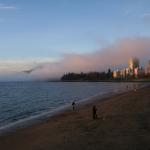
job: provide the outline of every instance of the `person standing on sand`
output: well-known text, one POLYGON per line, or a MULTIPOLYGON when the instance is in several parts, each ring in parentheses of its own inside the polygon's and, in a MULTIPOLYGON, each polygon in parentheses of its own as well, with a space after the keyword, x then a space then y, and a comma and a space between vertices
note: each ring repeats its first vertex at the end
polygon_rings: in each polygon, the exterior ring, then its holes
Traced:
POLYGON ((97 109, 95 105, 93 107, 93 118, 94 120, 97 119, 97 109))
POLYGON ((126 89, 129 90, 129 86, 127 84, 126 89))
POLYGON ((75 101, 73 101, 72 104, 73 112, 75 109, 75 101))

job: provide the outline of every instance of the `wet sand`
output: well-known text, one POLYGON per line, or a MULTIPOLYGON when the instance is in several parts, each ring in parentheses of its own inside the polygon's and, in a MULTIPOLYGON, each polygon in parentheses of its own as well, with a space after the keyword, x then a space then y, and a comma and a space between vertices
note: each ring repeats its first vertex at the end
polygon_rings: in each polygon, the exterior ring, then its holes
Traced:
POLYGON ((85 105, 77 106, 77 109, 73 112, 71 108, 65 112, 59 115, 52 117, 48 120, 42 123, 39 123, 23 129, 18 129, 14 132, 1 136, 0 137, 0 150, 118 150, 150 150, 150 87, 140 89, 135 92, 133 91, 127 93, 121 94, 116 95, 102 100, 96 100, 85 105), (95 103, 98 109, 98 119, 94 120, 92 118, 92 107, 95 103))

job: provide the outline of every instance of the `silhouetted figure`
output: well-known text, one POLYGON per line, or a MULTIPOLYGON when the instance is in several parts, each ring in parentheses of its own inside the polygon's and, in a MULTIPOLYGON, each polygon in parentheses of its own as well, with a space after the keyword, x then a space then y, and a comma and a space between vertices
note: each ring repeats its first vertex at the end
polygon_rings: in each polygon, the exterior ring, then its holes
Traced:
POLYGON ((134 87, 134 92, 138 91, 137 90, 136 85, 134 85, 133 89, 134 87))
POLYGON ((97 119, 97 109, 95 105, 93 107, 93 119, 97 119))
POLYGON ((72 105, 73 110, 75 110, 75 102, 73 100, 72 105))

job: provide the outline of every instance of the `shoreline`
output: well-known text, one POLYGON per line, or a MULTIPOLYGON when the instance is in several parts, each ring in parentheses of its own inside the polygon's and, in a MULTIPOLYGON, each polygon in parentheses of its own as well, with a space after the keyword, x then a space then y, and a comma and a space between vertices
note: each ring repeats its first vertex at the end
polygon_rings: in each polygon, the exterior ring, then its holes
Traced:
POLYGON ((143 79, 129 80, 121 80, 117 79, 119 80, 115 79, 117 80, 69 80, 71 81, 67 80, 58 80, 46 81, 49 82, 115 82, 113 83, 118 82, 128 83, 129 81, 129 83, 134 82, 132 83, 137 82, 142 82, 140 83, 144 82, 142 83, 149 82, 150 82, 150 79, 143 79))
MULTIPOLYGON (((43 123, 54 117, 62 114, 72 109, 72 108, 71 104, 66 104, 64 105, 59 107, 53 110, 47 111, 37 115, 22 119, 4 126, 0 127, 0 136, 1 136, 13 133, 17 131, 18 129, 22 129, 26 128, 31 127, 34 125, 43 123)), ((78 108, 83 107, 84 107, 84 105, 90 104, 98 101, 102 101, 107 99, 111 99, 111 97, 130 92, 134 90, 133 87, 129 89, 123 89, 116 91, 112 92, 104 93, 103 94, 99 93, 95 95, 81 100, 77 102, 76 101, 76 105, 78 105, 78 108)), ((142 84, 136 89, 141 89, 150 86, 150 85, 142 84)))
MULTIPOLYGON (((33 125, 45 122, 53 117, 60 115, 71 109, 72 109, 71 104, 66 104, 64 105, 59 107, 53 110, 52 110, 33 116, 23 119, 17 121, 4 126, 0 127, 0 136, 2 136, 6 134, 9 134, 14 132, 18 129, 22 129, 24 128, 31 127, 33 125)), ((103 94, 99 93, 95 95, 81 100, 75 103, 79 106, 77 107, 80 107, 93 102, 97 100, 102 100, 108 98, 112 98, 110 97, 123 93, 128 92, 130 92, 123 89, 121 90, 116 92, 112 92, 104 93, 103 94)))
POLYGON ((128 92, 122 93, 101 99, 101 100, 98 99, 90 102, 83 105, 79 105, 75 111, 73 111, 70 109, 60 114, 51 117, 47 120, 43 122, 35 124, 29 127, 17 129, 16 131, 0 136, 0 149, 7 150, 13 149, 18 150, 43 150, 41 149, 47 150, 51 149, 55 150, 64 149, 94 149, 98 150, 99 149, 105 150, 106 149, 127 149, 132 150, 137 148, 141 149, 146 149, 150 148, 149 144, 150 132, 150 121, 149 117, 150 113, 149 108, 150 110, 149 100, 150 92, 149 94, 150 86, 149 86, 138 89, 135 93, 133 90, 128 92), (98 120, 92 120, 91 109, 93 104, 96 104, 98 111, 98 120))

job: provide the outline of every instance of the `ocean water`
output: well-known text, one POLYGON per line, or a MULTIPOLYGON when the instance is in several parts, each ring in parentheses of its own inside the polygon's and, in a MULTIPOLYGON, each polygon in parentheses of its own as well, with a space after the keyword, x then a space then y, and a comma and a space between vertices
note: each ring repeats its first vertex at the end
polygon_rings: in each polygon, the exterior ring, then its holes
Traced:
POLYGON ((97 95, 103 96, 104 94, 115 93, 121 91, 123 91, 127 89, 127 84, 130 89, 134 87, 138 87, 142 84, 138 83, 126 83, 92 82, 1 82, 0 85, 0 130, 4 129, 4 128, 12 125, 23 120, 28 120, 28 118, 35 118, 36 116, 48 113, 53 112, 61 107, 68 105, 72 106, 71 105, 72 101, 76 101, 76 103, 77 103, 89 97, 91 97, 97 95))

